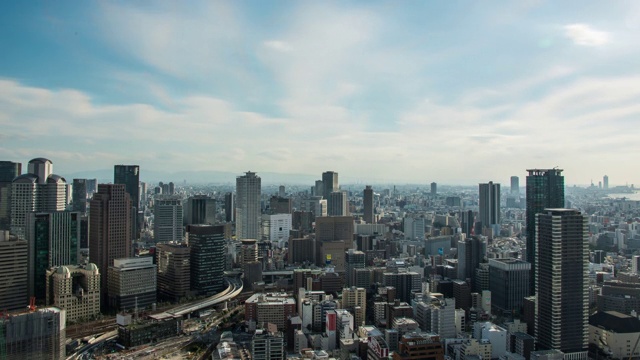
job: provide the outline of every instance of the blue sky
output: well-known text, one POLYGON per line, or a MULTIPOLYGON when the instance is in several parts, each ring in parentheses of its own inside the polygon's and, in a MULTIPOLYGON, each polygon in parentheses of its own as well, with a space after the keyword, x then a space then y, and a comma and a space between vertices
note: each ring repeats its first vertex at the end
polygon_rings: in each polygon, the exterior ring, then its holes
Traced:
POLYGON ((333 2, 316 1, 90 2, 0 2, 0 159, 25 162, 34 157, 50 157, 58 173, 110 168, 115 163, 138 163, 144 169, 179 171, 183 170, 260 171, 311 174, 333 169, 345 177, 376 181, 436 182, 466 184, 491 180, 506 183, 510 175, 524 175, 526 167, 564 167, 567 183, 585 184, 609 174, 611 184, 640 183, 635 164, 640 163, 637 146, 640 113, 640 2, 559 1, 333 2))

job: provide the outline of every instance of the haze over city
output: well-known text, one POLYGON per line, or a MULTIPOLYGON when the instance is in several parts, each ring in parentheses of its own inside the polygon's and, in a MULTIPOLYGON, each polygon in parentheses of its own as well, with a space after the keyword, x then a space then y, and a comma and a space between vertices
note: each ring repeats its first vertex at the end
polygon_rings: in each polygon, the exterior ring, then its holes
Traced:
POLYGON ((613 185, 640 183, 632 165, 639 161, 636 149, 640 88, 639 56, 640 4, 633 2, 530 1, 509 3, 281 2, 200 2, 181 4, 173 2, 134 3, 120 2, 3 2, 0 6, 0 103, 0 158, 24 162, 41 155, 55 160, 57 172, 63 175, 92 170, 110 170, 114 164, 137 163, 145 172, 220 171, 237 174, 247 171, 315 175, 330 168, 353 181, 470 184, 491 180, 506 182, 510 175, 525 176, 525 168, 564 168, 567 184, 588 184, 608 174, 613 185))

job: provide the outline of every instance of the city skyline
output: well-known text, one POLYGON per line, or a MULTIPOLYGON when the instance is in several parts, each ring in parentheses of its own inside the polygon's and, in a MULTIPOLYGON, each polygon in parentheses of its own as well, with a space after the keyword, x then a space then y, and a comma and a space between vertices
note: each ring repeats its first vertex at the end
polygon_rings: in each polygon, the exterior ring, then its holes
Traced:
POLYGON ((637 34, 640 30, 638 3, 557 3, 540 2, 467 4, 463 9, 457 3, 399 5, 390 3, 204 2, 181 6, 171 3, 135 4, 130 3, 28 4, 11 2, 0 5, 0 31, 9 35, 0 40, 7 52, 0 60, 0 123, 3 128, 0 158, 19 160, 45 155, 57 161, 61 173, 107 168, 114 164, 133 162, 148 170, 204 170, 308 173, 308 164, 342 173, 367 174, 369 180, 456 183, 464 179, 471 184, 515 175, 513 169, 563 167, 569 184, 588 184, 609 174, 613 184, 640 183, 628 164, 636 160, 634 133, 626 131, 640 111, 634 100, 640 95, 637 34), (385 164, 394 163, 393 172, 389 172, 385 164))

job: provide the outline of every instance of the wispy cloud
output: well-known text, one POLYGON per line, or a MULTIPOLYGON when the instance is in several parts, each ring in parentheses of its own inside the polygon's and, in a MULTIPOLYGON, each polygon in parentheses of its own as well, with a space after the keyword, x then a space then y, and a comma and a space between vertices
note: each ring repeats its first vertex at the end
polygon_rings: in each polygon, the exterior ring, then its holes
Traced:
POLYGON ((583 46, 602 46, 609 42, 609 34, 603 31, 597 30, 586 24, 578 23, 564 26, 564 35, 576 44, 583 46))

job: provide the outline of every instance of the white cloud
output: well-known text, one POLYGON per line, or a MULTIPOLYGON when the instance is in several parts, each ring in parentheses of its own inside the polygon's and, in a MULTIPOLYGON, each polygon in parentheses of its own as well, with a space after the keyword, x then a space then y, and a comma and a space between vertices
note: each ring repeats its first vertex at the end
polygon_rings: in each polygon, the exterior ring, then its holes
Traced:
POLYGON ((564 32, 565 36, 574 42, 575 44, 583 46, 592 46, 592 47, 604 45, 609 42, 609 35, 607 32, 601 31, 594 29, 588 25, 580 23, 564 25, 564 32))
POLYGON ((277 40, 269 40, 271 41, 266 41, 263 43, 265 47, 270 48, 270 49, 282 52, 291 52, 293 49, 291 45, 283 41, 277 40))

